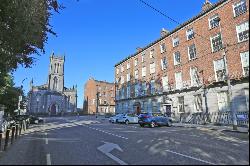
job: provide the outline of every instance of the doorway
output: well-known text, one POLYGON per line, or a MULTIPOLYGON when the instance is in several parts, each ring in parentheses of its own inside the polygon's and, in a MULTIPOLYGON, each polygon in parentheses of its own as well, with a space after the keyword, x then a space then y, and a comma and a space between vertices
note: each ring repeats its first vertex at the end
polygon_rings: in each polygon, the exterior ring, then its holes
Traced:
POLYGON ((165 105, 164 106, 164 110, 165 114, 169 117, 171 117, 172 113, 172 105, 171 104, 167 104, 165 105))

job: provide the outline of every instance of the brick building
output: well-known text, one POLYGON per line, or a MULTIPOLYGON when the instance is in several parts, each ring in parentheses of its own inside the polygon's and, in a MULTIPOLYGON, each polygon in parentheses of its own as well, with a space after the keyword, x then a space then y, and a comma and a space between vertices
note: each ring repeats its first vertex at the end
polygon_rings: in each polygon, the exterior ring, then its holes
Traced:
POLYGON ((105 81, 98 81, 92 78, 90 78, 86 83, 84 87, 84 102, 83 109, 85 114, 95 114, 97 109, 97 104, 98 106, 98 114, 105 114, 109 113, 114 114, 115 112, 115 88, 114 83, 110 83, 105 81))
POLYGON ((160 38, 143 48, 137 48, 137 52, 128 57, 115 65, 116 91, 116 112, 132 112, 136 113, 145 112, 159 112, 166 113, 178 119, 183 115, 187 116, 191 114, 204 112, 208 113, 215 112, 225 112, 229 111, 229 105, 231 102, 231 108, 240 112, 248 111, 249 105, 249 80, 249 2, 245 0, 220 0, 215 5, 206 0, 199 14, 176 28, 172 32, 162 29, 160 38), (228 86, 227 75, 230 80, 230 86, 228 86))

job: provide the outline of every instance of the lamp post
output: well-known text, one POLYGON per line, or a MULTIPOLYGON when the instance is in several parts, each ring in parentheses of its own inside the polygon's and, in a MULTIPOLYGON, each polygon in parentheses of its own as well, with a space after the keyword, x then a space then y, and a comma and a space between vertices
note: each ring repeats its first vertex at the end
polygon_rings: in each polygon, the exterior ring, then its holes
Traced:
POLYGON ((98 90, 99 86, 97 84, 96 86, 97 90, 96 97, 97 98, 96 105, 96 119, 98 115, 98 111, 99 101, 99 94, 100 92, 98 90))

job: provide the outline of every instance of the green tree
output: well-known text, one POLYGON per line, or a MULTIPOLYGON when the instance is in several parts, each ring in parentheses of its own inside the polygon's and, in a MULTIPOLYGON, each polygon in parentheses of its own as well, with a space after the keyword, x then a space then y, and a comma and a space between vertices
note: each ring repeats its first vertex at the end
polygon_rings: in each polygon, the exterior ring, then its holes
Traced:
POLYGON ((3 81, 3 74, 13 71, 17 69, 18 65, 22 65, 26 67, 30 67, 33 63, 35 59, 32 55, 40 55, 40 52, 44 53, 44 45, 48 39, 47 34, 51 33, 55 35, 49 23, 50 18, 53 10, 57 11, 63 7, 58 4, 56 0, 1 0, 0 7, 0 76, 3 81))

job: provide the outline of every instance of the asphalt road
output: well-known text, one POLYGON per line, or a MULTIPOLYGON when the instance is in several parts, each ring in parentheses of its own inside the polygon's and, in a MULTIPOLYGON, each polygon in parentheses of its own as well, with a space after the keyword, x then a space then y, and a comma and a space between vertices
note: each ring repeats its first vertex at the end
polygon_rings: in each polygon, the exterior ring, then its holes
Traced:
POLYGON ((32 126, 26 134, 16 141, 13 145, 9 147, 8 151, 0 153, 0 164, 3 165, 89 165, 157 165, 243 165, 249 165, 249 138, 247 134, 222 132, 205 129, 199 129, 179 127, 171 127, 141 128, 135 124, 130 125, 112 124, 105 119, 88 116, 84 117, 46 118, 44 124, 32 126))

